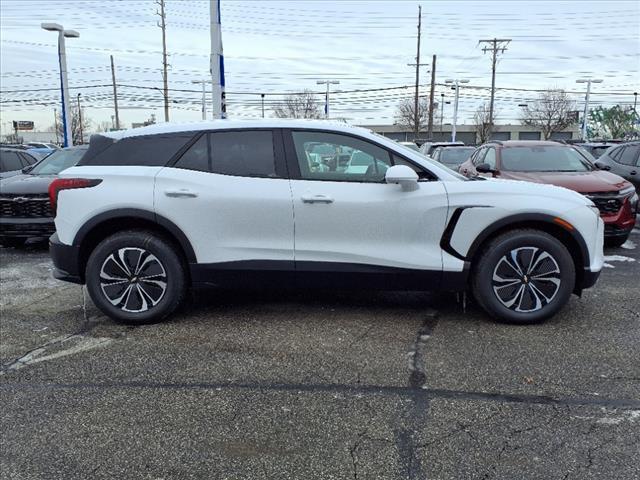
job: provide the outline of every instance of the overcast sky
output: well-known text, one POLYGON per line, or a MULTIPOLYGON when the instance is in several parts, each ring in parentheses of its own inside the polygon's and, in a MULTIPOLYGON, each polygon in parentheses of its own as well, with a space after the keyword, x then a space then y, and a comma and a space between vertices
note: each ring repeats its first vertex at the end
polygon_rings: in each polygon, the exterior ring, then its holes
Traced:
MULTIPOLYGON (((431 64, 431 55, 437 54, 436 83, 443 84, 446 78, 469 78, 469 86, 461 90, 459 123, 470 122, 475 108, 488 98, 491 81, 491 61, 477 41, 495 37, 513 39, 498 62, 496 106, 500 123, 517 122, 520 103, 532 102, 538 88, 559 87, 570 91, 581 109, 584 86, 575 84, 576 78, 602 78, 604 82, 593 87, 593 105, 633 104, 633 92, 640 90, 640 0, 618 1, 406 1, 402 0, 330 1, 221 0, 222 24, 229 117, 260 116, 260 93, 266 93, 267 117, 272 115, 270 106, 288 92, 309 89, 320 92, 316 79, 339 79, 331 98, 331 114, 357 124, 392 124, 396 105, 403 98, 412 97, 416 70, 406 64, 415 62, 418 5, 422 5, 422 62, 431 64), (387 89, 366 92, 356 90, 387 89)), ((60 104, 56 35, 39 28, 42 21, 56 22, 81 33, 78 39, 67 39, 67 56, 72 100, 81 92, 86 113, 95 123, 110 121, 113 111, 109 54, 115 57, 122 123, 143 121, 152 113, 163 120, 162 92, 148 87, 162 88, 161 30, 156 26, 158 5, 152 0, 0 0, 0 123, 4 132, 11 120, 33 120, 40 131, 53 124, 53 110, 60 104)), ((198 120, 201 116, 199 87, 190 81, 209 77, 209 6, 207 0, 166 0, 168 51, 170 55, 171 120, 198 120)), ((421 95, 428 95, 429 67, 421 67, 421 95)), ((449 100, 453 91, 438 84, 436 101, 443 92, 449 100)), ((445 105, 445 123, 451 122, 452 107, 445 105)))

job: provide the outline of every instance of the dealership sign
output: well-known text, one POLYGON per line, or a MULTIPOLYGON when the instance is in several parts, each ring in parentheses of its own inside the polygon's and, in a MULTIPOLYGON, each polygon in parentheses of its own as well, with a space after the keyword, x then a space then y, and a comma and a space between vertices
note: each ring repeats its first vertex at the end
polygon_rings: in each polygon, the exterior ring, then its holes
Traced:
POLYGON ((23 131, 28 130, 26 131, 30 131, 34 129, 34 122, 32 121, 13 121, 13 129, 17 131, 19 130, 23 131))

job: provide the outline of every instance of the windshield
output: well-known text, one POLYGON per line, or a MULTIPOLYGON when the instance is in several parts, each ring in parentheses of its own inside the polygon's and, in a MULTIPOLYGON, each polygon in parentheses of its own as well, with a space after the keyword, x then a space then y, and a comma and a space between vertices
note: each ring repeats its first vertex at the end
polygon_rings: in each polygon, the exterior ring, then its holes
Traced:
POLYGON ((86 148, 73 148, 75 149, 57 150, 36 165, 29 173, 33 175, 54 175, 59 173, 65 169, 75 165, 80 160, 87 150, 86 148))
POLYGON ((571 147, 563 146, 546 146, 509 147, 502 149, 501 158, 501 170, 508 171, 533 172, 582 172, 594 170, 591 164, 577 151, 571 147))
POLYGON ((476 148, 442 148, 439 159, 444 163, 448 165, 459 165, 465 162, 473 152, 476 148))

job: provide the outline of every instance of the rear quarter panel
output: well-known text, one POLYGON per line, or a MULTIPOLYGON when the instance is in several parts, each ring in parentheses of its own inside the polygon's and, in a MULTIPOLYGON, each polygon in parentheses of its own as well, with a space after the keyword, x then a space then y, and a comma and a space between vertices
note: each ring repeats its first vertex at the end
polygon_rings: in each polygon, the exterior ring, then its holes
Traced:
POLYGON ((77 233, 84 224, 92 218, 104 212, 128 208, 132 208, 154 212, 154 178, 162 167, 122 166, 81 166, 67 169, 60 174, 60 178, 77 178, 102 179, 101 183, 95 187, 69 190, 63 190, 59 192, 55 224, 59 239, 64 244, 71 245, 77 233))

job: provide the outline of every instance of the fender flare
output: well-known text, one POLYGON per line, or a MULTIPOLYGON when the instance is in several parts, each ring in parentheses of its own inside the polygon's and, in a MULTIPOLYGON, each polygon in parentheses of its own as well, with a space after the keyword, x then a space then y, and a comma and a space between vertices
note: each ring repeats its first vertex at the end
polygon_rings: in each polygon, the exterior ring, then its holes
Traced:
POLYGON ((511 224, 515 224, 531 222, 544 223, 548 224, 556 228, 560 228, 565 232, 569 234, 579 247, 581 257, 584 268, 590 264, 589 251, 582 235, 576 228, 570 229, 564 225, 556 221, 556 217, 550 215, 538 213, 525 213, 506 216, 494 222, 481 231, 469 248, 466 255, 459 252, 454 249, 450 242, 452 238, 459 220, 464 210, 471 208, 491 208, 486 206, 464 206, 456 208, 453 213, 449 222, 444 230, 440 245, 443 250, 455 257, 466 262, 470 262, 473 257, 477 252, 480 246, 490 237, 498 231, 511 224))
POLYGON ((73 240, 73 245, 80 247, 88 234, 97 226, 103 222, 120 218, 136 218, 153 222, 164 228, 172 235, 182 248, 188 262, 193 263, 197 262, 195 253, 189 240, 179 227, 169 220, 162 216, 146 210, 133 208, 123 208, 106 211, 96 216, 87 221, 77 232, 73 240))

